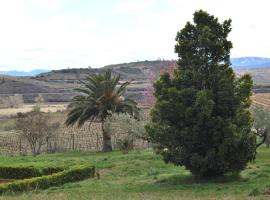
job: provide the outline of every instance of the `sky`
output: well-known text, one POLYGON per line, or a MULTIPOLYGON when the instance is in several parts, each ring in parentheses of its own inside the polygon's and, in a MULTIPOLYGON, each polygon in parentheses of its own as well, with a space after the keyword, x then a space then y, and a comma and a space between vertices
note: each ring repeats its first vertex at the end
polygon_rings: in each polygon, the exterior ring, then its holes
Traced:
POLYGON ((232 31, 229 37, 234 47, 231 52, 231 57, 255 56, 270 57, 270 27, 268 23, 270 16, 270 4, 269 0, 172 0, 0 0, 0 71, 7 70, 14 70, 27 71, 35 69, 55 69, 89 67, 102 67, 106 65, 128 62, 161 59, 177 59, 174 49, 176 32, 183 28, 187 21, 192 21, 193 13, 197 10, 202 9, 218 17, 220 21, 230 18, 232 19, 232 31))

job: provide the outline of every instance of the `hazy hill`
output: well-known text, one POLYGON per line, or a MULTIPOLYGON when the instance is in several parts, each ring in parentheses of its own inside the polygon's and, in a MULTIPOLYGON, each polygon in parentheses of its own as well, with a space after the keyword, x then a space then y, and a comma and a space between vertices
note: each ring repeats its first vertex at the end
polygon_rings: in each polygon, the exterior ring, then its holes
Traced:
MULTIPOLYGON (((157 73, 161 70, 167 66, 175 65, 175 61, 144 61, 142 62, 136 62, 105 66, 105 67, 96 69, 86 68, 67 69, 57 70, 53 70, 49 72, 40 74, 35 76, 5 76, 5 80, 4 84, 0 85, 0 94, 22 94, 26 103, 34 102, 35 97, 41 94, 47 102, 65 102, 70 100, 75 94, 72 89, 75 87, 78 87, 78 80, 84 80, 87 75, 93 73, 98 73, 103 71, 107 69, 111 69, 113 73, 121 75, 121 81, 133 81, 129 88, 127 92, 132 93, 141 94, 144 90, 146 86, 147 81, 143 71, 150 70, 157 73)), ((136 96, 139 98, 140 94, 136 96)))
MULTIPOLYGON (((233 68, 237 70, 240 69, 247 69, 266 68, 270 68, 270 58, 258 57, 240 57, 238 58, 232 58, 231 61, 233 68)), ((160 62, 158 61, 143 61, 139 62, 128 63, 113 65, 106 66, 103 68, 113 68, 119 70, 120 67, 120 72, 123 73, 126 71, 129 73, 132 69, 137 68, 143 69, 145 67, 151 67, 152 65, 156 65, 155 62, 160 62), (141 68, 138 66, 141 65, 141 68)), ((24 71, 18 71, 14 70, 8 71, 0 71, 0 74, 6 75, 17 76, 35 76, 42 73, 46 73, 50 71, 51 70, 43 69, 36 69, 38 70, 33 70, 28 72, 24 71)), ((71 71, 74 69, 63 69, 65 70, 60 70, 64 73, 67 71, 71 71)), ((139 71, 134 71, 136 75, 137 73, 138 75, 139 71)), ((81 71, 85 70, 85 68, 80 68, 81 71)), ((141 77, 135 76, 136 80, 137 79, 141 77)))
MULTIPOLYGON (((34 76, 22 76, 18 77, 14 76, 6 76, 4 84, 0 85, 0 94, 22 94, 26 103, 34 102, 34 98, 40 94, 41 94, 47 102, 64 102, 69 101, 75 94, 72 89, 78 86, 78 80, 84 80, 88 74, 101 72, 107 69, 111 69, 113 73, 121 75, 121 80, 130 81, 133 83, 128 87, 128 93, 132 93, 137 94, 138 99, 144 91, 148 83, 145 74, 146 71, 150 71, 157 74, 169 66, 176 66, 176 61, 163 61, 160 60, 156 61, 146 61, 127 63, 106 66, 102 68, 82 68, 70 69, 54 70, 34 76)), ((268 68, 234 69, 239 76, 245 73, 250 73, 257 84, 254 88, 255 92, 270 92, 270 67, 268 68)))
POLYGON ((75 82, 79 79, 85 79, 86 76, 90 73, 99 73, 104 71, 107 69, 111 69, 113 73, 118 74, 120 74, 121 78, 121 80, 136 81, 144 81, 146 80, 145 73, 146 70, 150 70, 154 72, 158 72, 163 69, 164 69, 168 66, 174 66, 176 65, 175 61, 142 61, 138 62, 135 62, 109 65, 102 68, 77 68, 71 69, 53 70, 47 73, 43 73, 38 75, 34 77, 37 81, 38 80, 53 82, 67 82, 71 83, 75 82))
MULTIPOLYGON (((97 69, 98 68, 94 68, 86 69, 88 68, 72 69, 54 70, 50 72, 41 74, 36 76, 35 79, 39 80, 57 82, 68 82, 72 83, 79 79, 84 79, 88 73, 96 73, 104 71, 106 69, 111 69, 115 73, 121 75, 122 80, 146 81, 147 77, 145 75, 146 70, 150 70, 153 72, 158 73, 164 69, 169 66, 176 66, 176 61, 141 61, 139 62, 135 62, 119 64, 105 66, 105 67, 97 69)), ((239 76, 248 73, 252 75, 254 82, 259 84, 264 83, 270 83, 270 62, 268 67, 255 67, 252 57, 247 57, 251 59, 240 58, 236 60, 233 60, 233 65, 238 63, 239 67, 233 67, 235 71, 239 76), (250 67, 246 66, 250 64, 250 67), (243 63, 240 62, 245 62, 245 64, 243 63)), ((258 58, 264 60, 270 60, 269 58, 258 58)), ((268 62, 261 62, 262 66, 268 62)), ((259 65, 259 61, 257 64, 259 65)))

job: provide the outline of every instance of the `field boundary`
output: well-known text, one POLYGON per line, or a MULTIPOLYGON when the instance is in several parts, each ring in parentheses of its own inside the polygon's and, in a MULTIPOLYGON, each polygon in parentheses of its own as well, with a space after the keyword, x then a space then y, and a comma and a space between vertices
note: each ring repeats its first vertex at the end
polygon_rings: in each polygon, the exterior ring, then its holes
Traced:
MULTIPOLYGON (((87 123, 80 128, 75 126, 71 127, 67 127, 62 124, 55 137, 47 141, 42 145, 41 152, 42 153, 67 152, 66 151, 102 151, 102 134, 101 123, 97 122, 92 123, 87 123)), ((31 154, 30 144, 23 138, 20 137, 18 133, 14 132, 12 135, 8 134, 0 134, 0 154, 5 155, 27 155, 31 154)), ((150 145, 148 142, 141 139, 134 139, 134 149, 142 149, 150 147, 150 145)), ((112 135, 112 145, 113 149, 118 149, 118 139, 124 137, 124 133, 116 133, 112 135)))

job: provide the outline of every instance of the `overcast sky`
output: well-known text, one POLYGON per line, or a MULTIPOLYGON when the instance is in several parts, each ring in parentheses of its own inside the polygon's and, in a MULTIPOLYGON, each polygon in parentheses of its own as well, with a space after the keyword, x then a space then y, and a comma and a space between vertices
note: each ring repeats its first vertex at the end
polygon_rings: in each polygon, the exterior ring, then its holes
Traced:
POLYGON ((108 64, 130 62, 140 60, 151 60, 159 58, 170 59, 175 59, 174 47, 176 32, 182 28, 187 21, 191 21, 194 10, 203 9, 223 20, 231 18, 233 27, 230 37, 233 43, 232 57, 249 56, 255 56, 270 57, 270 28, 269 24, 270 10, 269 0, 185 0, 0 0, 0 70, 19 70, 26 71, 34 69, 57 69, 71 67, 101 67, 108 64))

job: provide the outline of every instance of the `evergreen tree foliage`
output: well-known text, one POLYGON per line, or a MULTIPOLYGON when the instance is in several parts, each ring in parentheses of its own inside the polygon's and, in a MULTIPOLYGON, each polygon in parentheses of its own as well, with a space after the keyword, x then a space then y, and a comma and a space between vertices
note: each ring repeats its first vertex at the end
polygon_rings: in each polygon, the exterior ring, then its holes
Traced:
POLYGON ((218 19, 204 11, 200 10, 194 13, 193 23, 188 22, 182 30, 177 33, 175 51, 178 55, 178 66, 172 78, 168 73, 162 74, 160 78, 154 85, 155 91, 156 103, 151 113, 152 122, 146 126, 147 131, 153 143, 156 144, 156 151, 163 155, 165 161, 184 166, 195 175, 204 177, 215 176, 220 176, 230 172, 238 172, 242 170, 246 167, 247 163, 255 158, 256 150, 256 135, 251 131, 252 125, 252 119, 249 111, 251 91, 253 83, 250 75, 245 75, 237 79, 230 65, 230 50, 233 44, 226 39, 231 30, 231 20, 226 20, 221 24, 218 19))

